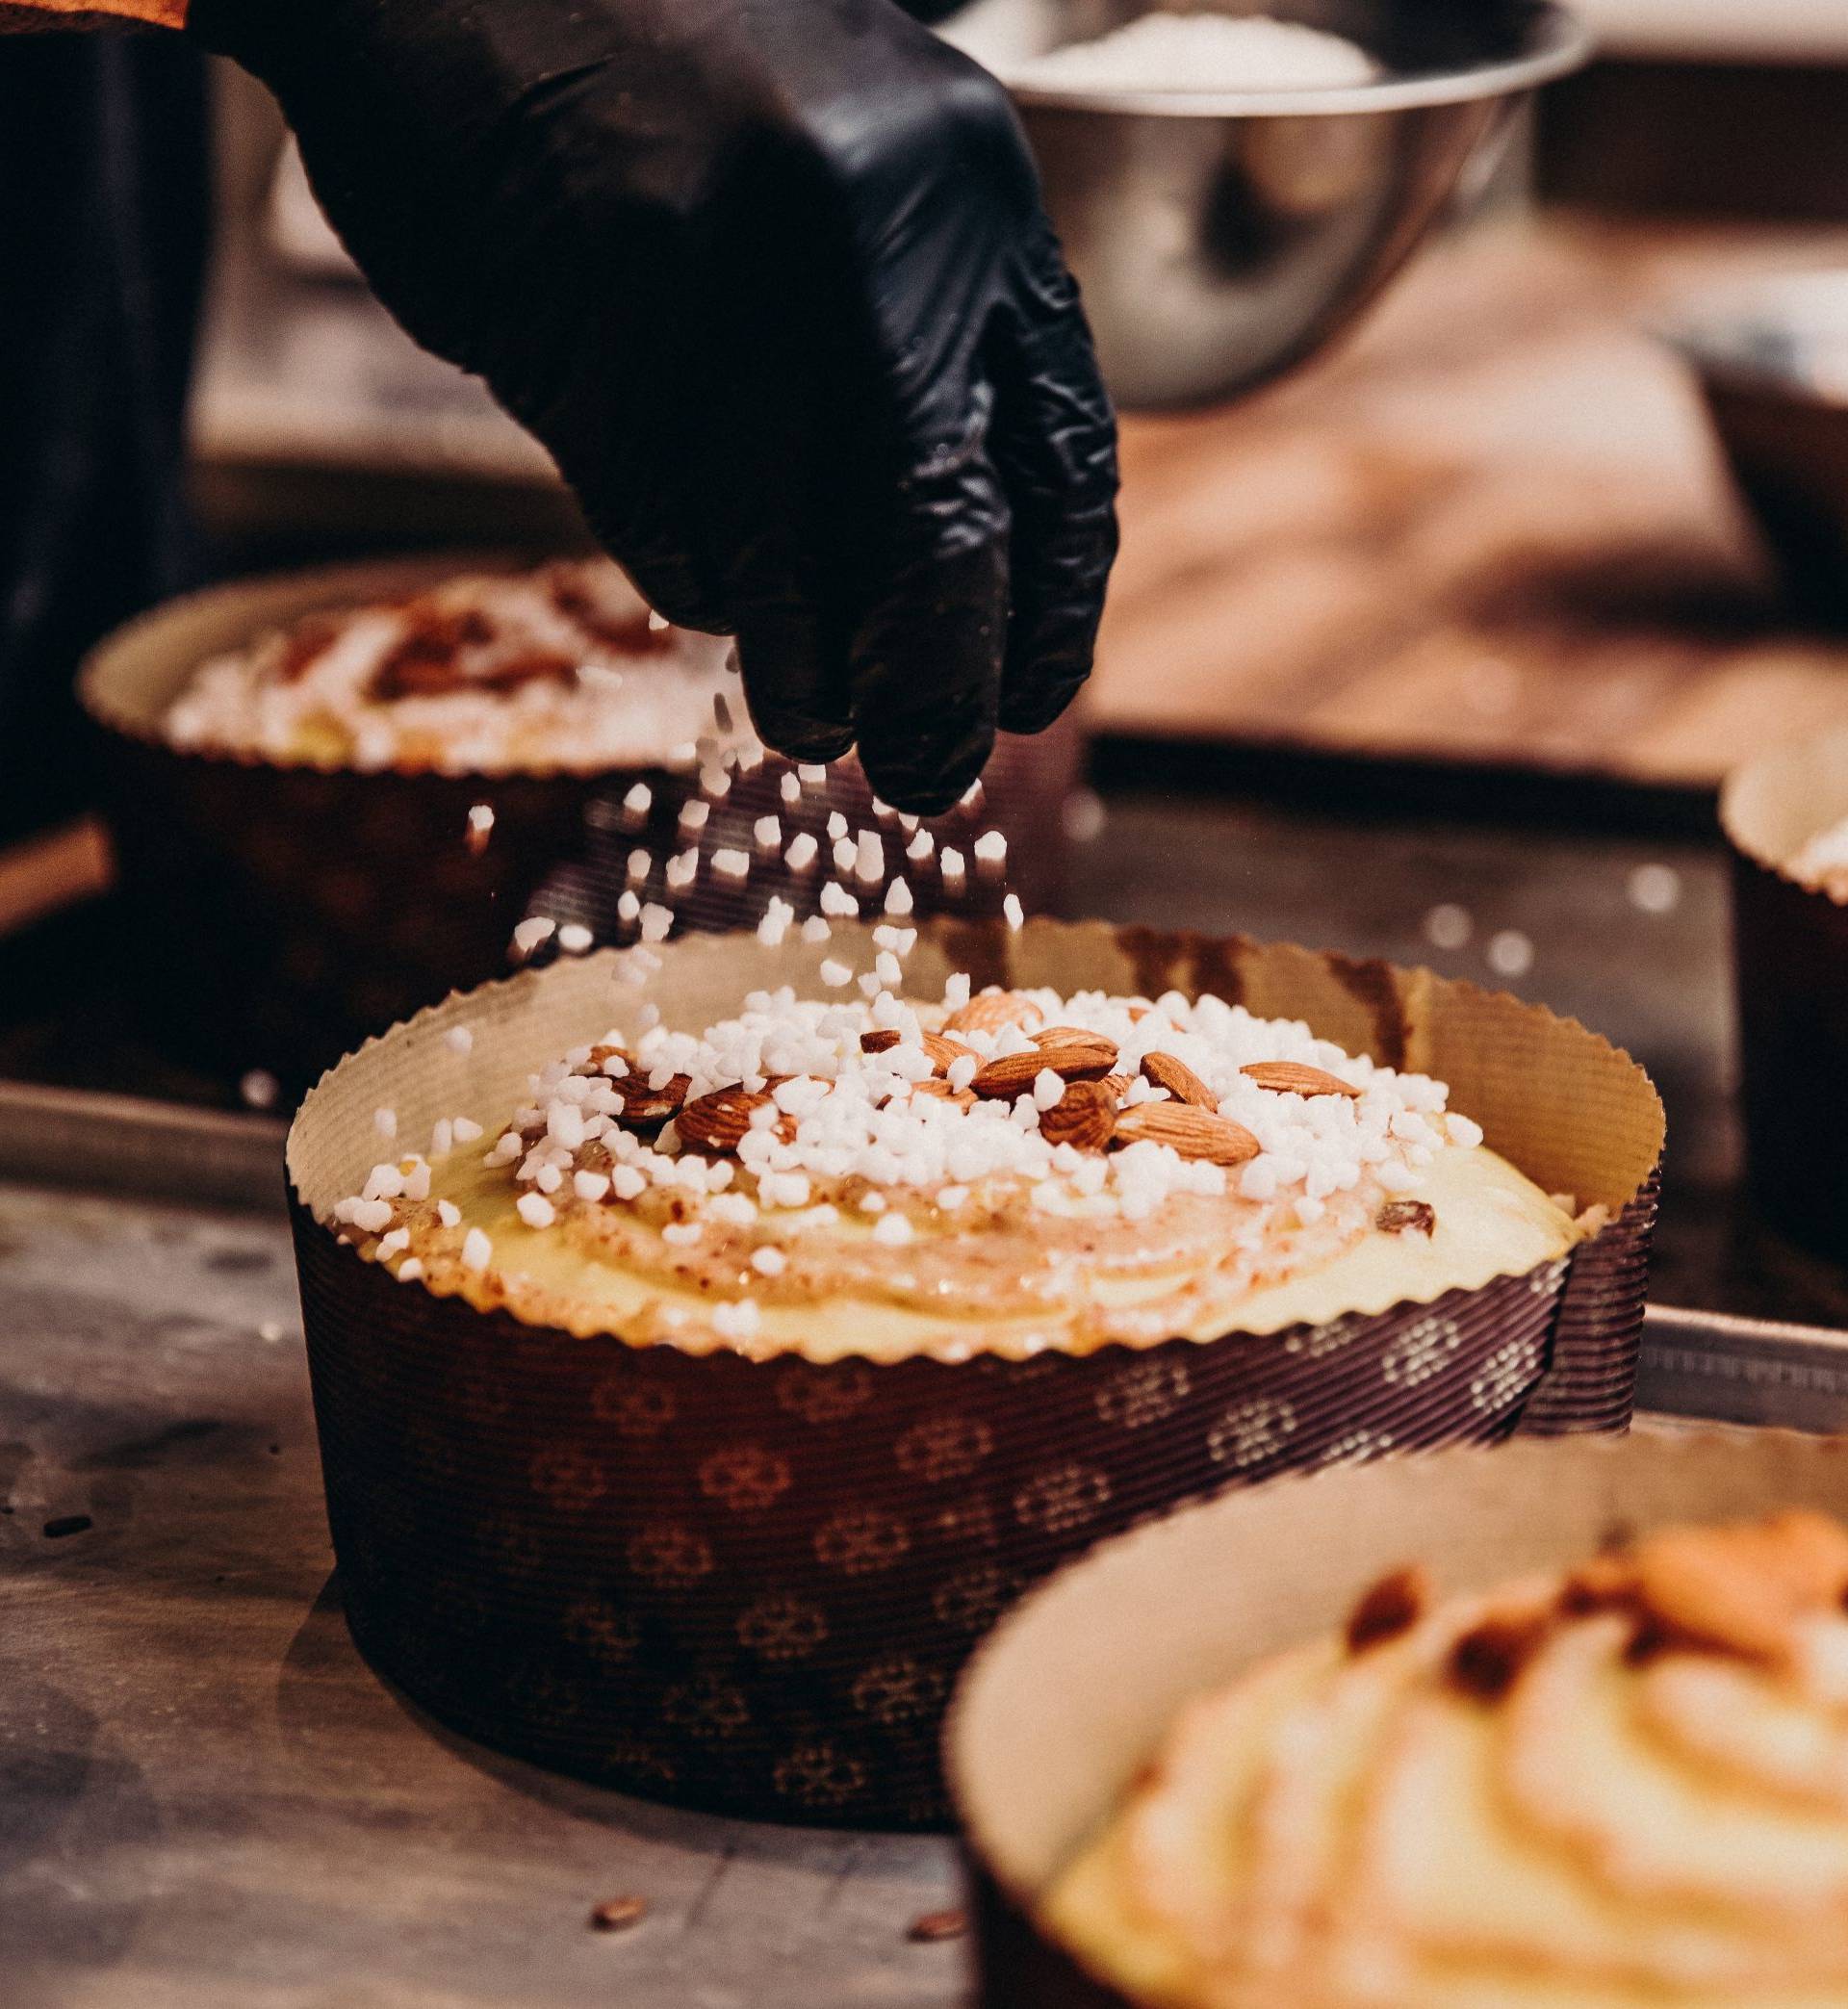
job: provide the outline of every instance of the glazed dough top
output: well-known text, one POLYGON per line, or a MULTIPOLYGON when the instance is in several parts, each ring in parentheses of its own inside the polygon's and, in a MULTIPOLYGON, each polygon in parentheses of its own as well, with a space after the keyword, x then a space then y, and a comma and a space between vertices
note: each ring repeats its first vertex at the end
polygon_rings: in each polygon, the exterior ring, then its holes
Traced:
POLYGON ((705 759, 757 745, 743 727, 714 728, 729 710, 725 642, 659 625, 616 566, 602 559, 557 563, 526 575, 457 577, 403 602, 319 613, 200 665, 167 712, 167 735, 180 748, 329 768, 491 773, 651 766, 691 769, 705 759))
POLYGON ((799 1000, 790 992, 755 994, 740 1017, 696 1034, 655 1030, 581 1048, 531 1079, 531 1100, 484 1143, 440 1134, 437 1154, 386 1162, 335 1214, 341 1231, 415 1282, 578 1333, 809 1357, 1006 1354, 1277 1330, 1520 1275, 1561 1255, 1588 1228, 1483 1146, 1476 1124, 1446 1110, 1444 1085, 1350 1057, 1296 1023, 1264 1020, 1219 1001, 967 992, 955 981, 942 1003, 799 1000))
POLYGON ((1665 1531, 1570 1573, 1436 1605, 1421 1570, 1398 1572, 1360 1601, 1346 1632, 1270 1660, 1186 1710, 1124 1806, 1057 1882, 1043 1909, 1048 1926, 1094 1970, 1162 2008, 1331 2009, 1840 2009, 1848 1995, 1848 1534, 1829 1518, 1790 1511, 1752 1525, 1665 1531))

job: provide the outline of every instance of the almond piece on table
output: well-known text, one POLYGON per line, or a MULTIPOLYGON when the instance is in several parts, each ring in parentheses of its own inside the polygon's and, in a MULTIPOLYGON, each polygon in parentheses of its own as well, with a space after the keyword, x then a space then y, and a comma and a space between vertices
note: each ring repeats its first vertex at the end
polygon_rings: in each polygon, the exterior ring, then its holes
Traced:
POLYGON ((1221 1115, 1179 1103, 1143 1103, 1117 1113, 1112 1145, 1118 1146, 1144 1140, 1168 1146, 1184 1157, 1232 1167, 1243 1164, 1259 1155, 1262 1146, 1257 1137, 1243 1125, 1221 1115))
POLYGON ((1358 1099, 1362 1094, 1361 1089, 1322 1069, 1296 1062, 1279 1061, 1250 1064, 1241 1069, 1242 1073, 1265 1089, 1306 1095, 1338 1095, 1358 1099))
POLYGON ((1142 1076, 1153 1086, 1166 1090, 1176 1102, 1218 1111, 1219 1099, 1195 1072, 1177 1057, 1164 1051, 1150 1051, 1143 1056, 1141 1065, 1142 1076))
POLYGON ((1043 1015, 1039 1006, 1024 993, 1014 991, 988 991, 975 995, 945 1018, 941 1030, 947 1033, 975 1030, 997 1032, 1005 1025, 1017 1024, 1029 1029, 1043 1022, 1043 1015))
MULTIPOLYGON (((741 1084, 715 1091, 683 1104, 676 1119, 676 1128, 681 1143, 695 1149, 719 1154, 733 1152, 751 1126, 750 1119, 756 1110, 773 1105, 774 1079, 763 1090, 748 1091, 741 1084)), ((795 1119, 780 1111, 776 1129, 784 1142, 792 1141, 796 1130, 795 1119)))
POLYGON ((967 1916, 961 1909, 946 1909, 921 1915, 912 1920, 907 1932, 907 1939, 915 1944, 935 1944, 962 1938, 967 1933, 967 1916))
POLYGON ((1435 1209, 1427 1202, 1409 1199, 1398 1199, 1383 1203, 1375 1218, 1375 1227, 1381 1231, 1389 1233, 1419 1232, 1428 1237, 1433 1234, 1436 1224, 1435 1209))
POLYGON ((1108 1144, 1117 1123, 1115 1099, 1101 1082, 1081 1081, 1070 1084, 1060 1102, 1040 1113, 1040 1128, 1042 1135, 1051 1145, 1068 1144, 1080 1149, 1103 1149, 1108 1144))
POLYGON ((589 1922, 594 1929, 605 1932, 629 1931, 647 1917, 649 1909, 647 1899, 637 1894, 624 1894, 607 1900, 594 1908, 589 1917, 589 1922))

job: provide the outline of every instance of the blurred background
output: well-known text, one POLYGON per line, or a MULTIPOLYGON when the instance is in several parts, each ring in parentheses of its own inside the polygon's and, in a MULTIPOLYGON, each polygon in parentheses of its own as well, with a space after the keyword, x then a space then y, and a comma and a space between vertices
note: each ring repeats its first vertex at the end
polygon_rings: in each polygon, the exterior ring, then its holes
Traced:
MULTIPOLYGON (((1759 1228, 1738 1199, 1724 867, 1713 807, 1726 769, 1761 747, 1848 721, 1848 552, 1829 499, 1848 499, 1848 452, 1800 482, 1809 512, 1796 529, 1754 466, 1742 489, 1704 398, 1700 366, 1768 276, 1848 269, 1848 13, 1838 0, 1582 0, 1598 55, 1521 109, 1502 145, 1472 163, 1430 241, 1376 309, 1327 352, 1253 398, 1125 418, 1124 547, 1088 709, 1089 779, 1064 807, 1067 911, 1248 933, 1416 962, 1544 1000, 1628 1045, 1653 1069, 1672 1107, 1660 1296, 1713 1305, 1848 1322, 1843 1273, 1759 1228)), ((215 221, 185 450, 199 578, 447 545, 571 546, 579 528, 541 451, 472 383, 417 350, 377 307, 323 225, 265 92, 224 69, 211 74, 215 221)), ((139 1047, 112 967, 108 847, 67 803, 0 849, 0 1075, 238 1106, 237 1090, 139 1047)), ((1779 338, 1808 404, 1793 451, 1810 452, 1848 396, 1848 314, 1834 337, 1779 338)))

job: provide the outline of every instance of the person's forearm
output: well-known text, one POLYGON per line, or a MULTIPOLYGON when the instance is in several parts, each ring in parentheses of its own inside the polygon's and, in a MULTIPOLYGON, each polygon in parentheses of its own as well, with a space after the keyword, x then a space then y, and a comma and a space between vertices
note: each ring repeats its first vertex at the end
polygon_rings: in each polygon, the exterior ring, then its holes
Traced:
POLYGON ((177 29, 184 25, 188 0, 0 0, 0 33, 97 28, 133 22, 177 29))

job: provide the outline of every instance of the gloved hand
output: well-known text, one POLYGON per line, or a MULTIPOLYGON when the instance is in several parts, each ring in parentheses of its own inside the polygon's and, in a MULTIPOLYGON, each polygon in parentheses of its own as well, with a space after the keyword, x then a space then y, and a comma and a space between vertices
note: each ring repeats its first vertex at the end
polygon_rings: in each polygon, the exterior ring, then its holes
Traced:
POLYGON ((281 100, 327 214, 383 300, 419 342, 479 375, 553 453, 599 536, 658 609, 678 624, 737 634, 751 715, 769 745, 808 760, 834 759, 856 741, 875 789, 896 806, 928 814, 949 806, 982 769, 996 727, 1036 732, 1061 712, 1086 676, 1116 539, 1114 424, 1074 291, 1044 216, 1026 142, 1000 86, 886 0, 193 0, 193 31, 265 78, 281 100))

